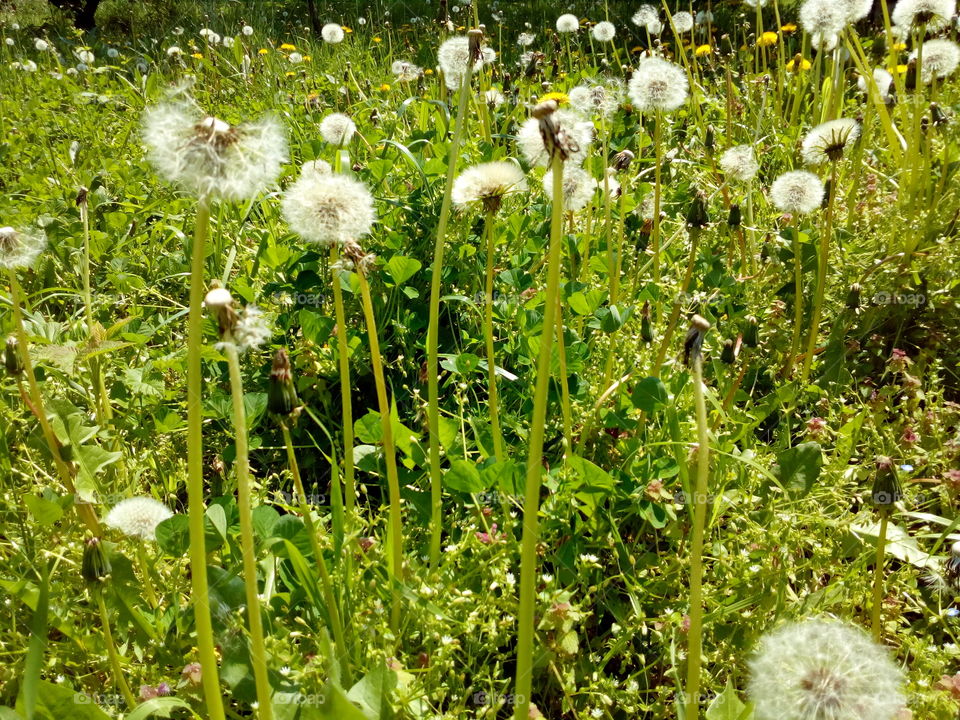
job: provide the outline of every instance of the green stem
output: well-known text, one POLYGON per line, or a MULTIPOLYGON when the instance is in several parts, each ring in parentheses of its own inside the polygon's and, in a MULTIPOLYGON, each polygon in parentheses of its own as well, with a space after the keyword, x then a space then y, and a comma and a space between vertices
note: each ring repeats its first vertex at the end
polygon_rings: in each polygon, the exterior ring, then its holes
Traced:
POLYGON ((347 652, 347 646, 335 593, 318 538, 318 531, 314 522, 300 474, 289 429, 285 421, 280 422, 287 453, 288 464, 300 502, 300 507, 311 543, 321 580, 322 588, 341 665, 345 684, 350 685, 349 659, 347 652))
POLYGON ((390 510, 389 516, 390 540, 392 559, 390 567, 392 603, 391 616, 391 629, 395 634, 399 628, 400 616, 400 596, 399 587, 402 577, 402 535, 400 499, 400 490, 393 436, 391 408, 388 399, 378 339, 376 322, 369 285, 363 268, 358 263, 357 274, 359 279, 370 347, 371 363, 373 370, 380 413, 382 438, 389 492, 390 510))
POLYGON ((709 443, 707 429, 707 417, 702 372, 702 358, 698 351, 693 358, 693 376, 698 438, 697 463, 697 474, 694 498, 694 521, 691 548, 690 605, 689 614, 687 683, 686 688, 686 720, 697 720, 700 714, 699 699, 702 647, 703 599, 702 595, 703 553, 707 499, 707 485, 709 466, 709 443))
MULTIPOLYGON (((651 236, 653 259, 653 285, 659 288, 660 278, 660 218, 661 196, 661 169, 663 157, 662 140, 662 113, 658 110, 655 116, 654 142, 655 150, 655 174, 654 197, 654 212, 651 236)), ((657 303, 658 309, 661 303, 657 303)))
POLYGON ((837 162, 832 162, 828 202, 825 217, 825 225, 820 237, 818 259, 818 272, 816 293, 811 315, 808 343, 801 371, 801 387, 806 384, 812 364, 812 360, 815 352, 821 315, 825 294, 830 244, 833 228, 833 215, 834 199, 838 191, 837 182, 837 162))
POLYGON ((799 238, 799 217, 793 228, 792 244, 794 257, 794 276, 795 286, 794 309, 794 324, 789 352, 782 370, 783 377, 788 377, 792 371, 800 341, 801 326, 803 309, 802 282, 802 267, 801 248, 799 238))
POLYGON ((465 116, 470 93, 470 72, 466 71, 463 76, 453 134, 449 149, 444 193, 441 205, 434 248, 427 339, 428 416, 429 436, 429 458, 431 497, 431 506, 429 564, 432 570, 439 565, 442 523, 442 493, 440 461, 438 349, 440 295, 444 248, 444 240, 451 210, 453 185, 463 133, 465 116))
POLYGON ((548 258, 547 282, 542 334, 538 360, 533 412, 530 429, 523 517, 518 623, 517 663, 515 687, 516 702, 514 712, 514 720, 527 720, 528 716, 532 683, 535 589, 537 570, 536 548, 539 535, 539 498, 542 470, 542 456, 555 315, 559 294, 560 261, 562 236, 563 196, 563 160, 556 154, 552 161, 552 201, 551 235, 548 258))
POLYGON ((206 558, 204 519, 205 515, 203 470, 201 364, 203 333, 202 303, 204 296, 204 268, 205 250, 209 233, 209 205, 206 198, 201 198, 198 203, 191 262, 187 357, 188 473, 188 520, 190 543, 190 563, 192 590, 198 652, 202 670, 201 675, 207 715, 212 720, 225 720, 218 674, 210 607, 206 558))
POLYGON ((96 588, 91 591, 96 595, 100 614, 105 643, 115 682, 129 708, 134 708, 138 705, 138 701, 133 694, 123 674, 119 655, 112 634, 109 617, 103 596, 102 588, 96 588))
POLYGON ((882 631, 881 616, 884 581, 884 563, 888 518, 889 512, 883 509, 880 514, 880 522, 876 553, 873 588, 872 627, 873 637, 876 642, 880 642, 882 638, 882 631))
POLYGON ((564 456, 573 451, 572 409, 569 391, 563 318, 561 300, 558 295, 556 315, 557 346, 559 362, 559 378, 561 387, 562 417, 564 432, 564 456))
POLYGON ((484 330, 488 370, 488 378, 489 410, 493 436, 494 452, 497 460, 505 460, 504 443, 499 417, 499 402, 495 366, 493 326, 494 261, 495 255, 494 213, 488 213, 485 218, 485 228, 487 251, 486 264, 484 317, 484 330))
MULTIPOLYGON (((332 278, 338 345, 338 355, 340 375, 341 407, 344 447, 344 487, 346 516, 348 531, 353 528, 356 490, 354 479, 354 455, 353 451, 354 439, 349 354, 343 296, 339 273, 334 272, 332 278)), ((331 245, 330 263, 333 268, 339 257, 339 247, 335 243, 331 245)))
POLYGON ((143 583, 144 593, 151 608, 156 609, 159 604, 150 574, 150 565, 146 554, 145 545, 142 543, 137 543, 136 549, 138 562, 140 566, 143 579, 143 583))
POLYGON ((701 230, 697 228, 689 228, 691 247, 685 274, 679 290, 678 296, 674 302, 668 324, 658 351, 653 370, 653 376, 659 377, 664 362, 665 362, 682 308, 684 299, 690 284, 697 255, 701 230))

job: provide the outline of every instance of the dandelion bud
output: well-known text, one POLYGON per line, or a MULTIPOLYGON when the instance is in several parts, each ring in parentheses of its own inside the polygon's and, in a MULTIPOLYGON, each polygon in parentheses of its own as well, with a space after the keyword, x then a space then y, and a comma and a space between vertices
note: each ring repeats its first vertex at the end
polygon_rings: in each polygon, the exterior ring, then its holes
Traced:
POLYGON ((644 304, 641 313, 641 338, 644 342, 649 343, 653 341, 654 334, 653 336, 651 313, 650 303, 648 299, 644 304))
POLYGON ((627 149, 626 149, 614 155, 613 163, 613 167, 618 171, 622 172, 627 170, 635 157, 634 153, 627 149))
POLYGON ((706 319, 699 315, 694 315, 691 321, 691 325, 684 343, 684 364, 689 365, 697 359, 701 357, 703 340, 707 331, 711 328, 711 324, 706 319))
POLYGON ((745 317, 745 324, 743 328, 743 342, 747 347, 756 348, 759 344, 759 324, 757 318, 753 315, 745 317))
POLYGON ((85 543, 82 559, 81 570, 81 576, 87 583, 96 584, 104 582, 111 572, 111 565, 103 549, 100 538, 90 537, 85 543))
POLYGON ((902 498, 902 489, 897 474, 896 467, 892 459, 881 456, 876 459, 876 467, 871 498, 872 503, 877 510, 886 511, 902 498))
POLYGON ((712 125, 708 125, 705 132, 704 145, 708 153, 712 153, 715 143, 715 130, 712 125))
POLYGON ((221 339, 231 332, 237 323, 237 315, 233 308, 233 298, 229 291, 214 280, 212 289, 207 294, 204 301, 205 306, 213 312, 217 319, 221 339))
POLYGON ((288 356, 285 349, 279 348, 275 354, 269 379, 267 405, 268 411, 276 415, 287 416, 291 414, 298 403, 298 399, 292 379, 292 374, 288 356))
POLYGON ((733 339, 728 338, 724 342, 721 354, 721 361, 732 366, 736 361, 738 348, 733 339))
POLYGON ((5 346, 4 357, 4 364, 8 374, 14 377, 21 375, 24 371, 24 367, 15 338, 11 336, 7 338, 5 346))
POLYGON ((848 309, 855 310, 859 308, 861 303, 861 295, 862 289, 860 283, 853 283, 849 289, 846 300, 846 306, 848 309))
POLYGON ((732 204, 728 216, 728 220, 727 222, 729 227, 734 228, 741 226, 742 219, 741 210, 739 204, 732 204))
POLYGON ((931 103, 930 110, 934 127, 940 127, 946 124, 947 118, 939 104, 935 103, 931 103))
POLYGON ((701 191, 697 191, 695 194, 686 218, 688 228, 700 230, 708 226, 710 222, 707 207, 707 196, 701 191))

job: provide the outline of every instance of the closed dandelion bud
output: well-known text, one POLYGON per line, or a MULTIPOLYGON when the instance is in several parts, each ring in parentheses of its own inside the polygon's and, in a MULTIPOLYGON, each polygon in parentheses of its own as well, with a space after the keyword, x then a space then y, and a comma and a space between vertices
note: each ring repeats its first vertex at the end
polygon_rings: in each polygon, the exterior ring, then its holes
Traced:
POLYGON ((849 289, 846 300, 846 307, 853 310, 858 309, 861 303, 861 296, 862 288, 859 283, 853 283, 849 289))
POLYGON ((708 125, 705 134, 704 145, 707 151, 712 153, 715 143, 715 131, 712 125, 708 125))
POLYGON ((821 204, 821 209, 825 209, 828 207, 831 198, 834 191, 833 182, 833 178, 828 178, 824 184, 824 193, 823 198, 821 204))
POLYGON ((81 575, 86 582, 94 584, 103 582, 109 575, 111 571, 111 565, 103 549, 100 538, 92 537, 86 540, 81 565, 81 575))
POLYGON ((504 72, 502 78, 503 92, 505 93, 509 92, 512 88, 511 87, 512 75, 508 72, 504 72))
POLYGON ((654 337, 652 327, 651 310, 649 301, 645 301, 641 313, 641 337, 644 342, 648 343, 652 342, 654 337))
POLYGON ((878 457, 876 461, 876 469, 871 498, 872 504, 879 510, 887 510, 902 498, 902 491, 893 460, 887 457, 878 457))
POLYGON ((946 124, 947 118, 939 104, 935 103, 931 103, 930 108, 931 115, 934 126, 939 127, 946 124))
POLYGON ((742 215, 740 207, 738 204, 732 204, 728 216, 728 226, 735 228, 740 226, 742 221, 742 215))
POLYGON ((711 323, 700 315, 694 315, 691 320, 691 324, 684 343, 684 363, 689 365, 699 357, 701 356, 703 341, 706 333, 711 327, 711 323))
POLYGON ((6 341, 4 355, 4 364, 8 374, 15 377, 23 373, 24 369, 22 359, 20 356, 16 340, 14 337, 8 337, 6 341))
POLYGON ((710 221, 707 209, 707 199, 705 194, 701 191, 697 191, 695 194, 687 215, 687 224, 689 228, 703 229, 708 226, 710 221))
POLYGON ((745 324, 743 330, 743 342, 747 347, 756 348, 759 344, 759 326, 757 318, 754 316, 747 316, 745 319, 745 324))
POLYGON ((275 354, 269 379, 267 403, 268 411, 276 415, 287 416, 291 414, 298 403, 298 399, 292 379, 292 374, 288 356, 284 348, 279 348, 275 354))
POLYGON ((613 163, 613 167, 618 171, 622 172, 627 170, 635 157, 634 153, 626 149, 614 155, 613 163))
POLYGON ((721 354, 721 361, 727 364, 734 364, 736 360, 735 344, 733 339, 728 338, 724 342, 721 354))

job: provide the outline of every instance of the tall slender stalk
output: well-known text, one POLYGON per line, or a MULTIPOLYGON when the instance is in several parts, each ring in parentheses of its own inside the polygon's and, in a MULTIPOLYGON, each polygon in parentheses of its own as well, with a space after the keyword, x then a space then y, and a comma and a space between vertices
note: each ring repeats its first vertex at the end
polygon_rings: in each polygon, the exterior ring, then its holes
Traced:
MULTIPOLYGON (((661 248, 660 231, 661 185, 661 171, 663 158, 662 137, 662 113, 657 109, 655 116, 654 144, 655 152, 654 214, 653 218, 651 238, 653 257, 653 284, 659 288, 660 278, 660 252, 661 248)), ((660 304, 656 303, 658 308, 660 304)))
POLYGON ((808 343, 801 370, 801 386, 806 384, 810 371, 818 337, 818 333, 825 293, 829 255, 830 243, 833 231, 833 217, 834 199, 838 191, 837 182, 837 162, 831 162, 831 179, 828 187, 829 193, 825 217, 825 225, 821 233, 819 245, 817 287, 811 314, 808 343))
POLYGON ((115 682, 130 710, 139 704, 138 703, 125 678, 120 661, 120 657, 112 634, 109 615, 103 597, 103 589, 97 588, 91 591, 96 595, 101 621, 105 644, 113 673, 115 682))
MULTIPOLYGON (((354 479, 354 432, 353 428, 349 354, 343 296, 339 273, 334 269, 332 275, 332 281, 337 329, 339 369, 340 373, 341 408, 344 448, 344 479, 345 511, 348 531, 353 528, 356 490, 354 479)), ((339 249, 337 243, 332 243, 330 250, 330 268, 336 268, 339 257, 339 249)))
POLYGON ((373 370, 381 422, 382 441, 385 458, 390 504, 389 523, 389 532, 391 551, 390 573, 392 602, 391 613, 391 629, 396 633, 399 627, 400 617, 400 594, 398 586, 402 578, 402 535, 399 480, 396 462, 396 453, 393 437, 391 408, 388 398, 378 339, 376 322, 369 285, 362 262, 357 264, 357 274, 359 279, 363 306, 370 346, 371 364, 373 370))
POLYGON ((201 357, 203 337, 202 326, 202 304, 204 296, 204 266, 205 250, 209 234, 209 202, 203 196, 198 202, 191 261, 187 359, 188 465, 188 521, 190 544, 189 551, 194 611, 198 652, 202 669, 201 676, 207 715, 211 720, 225 720, 219 681, 209 599, 204 522, 205 513, 203 479, 202 404, 201 386, 202 378, 201 357))
POLYGON ((493 303, 494 281, 495 239, 494 229, 495 213, 489 212, 485 215, 486 255, 485 293, 484 312, 484 331, 488 370, 488 403, 493 437, 494 453, 497 460, 505 460, 504 444, 499 415, 499 400, 495 367, 495 360, 493 330, 493 303))
POLYGON ((794 365, 800 341, 801 328, 803 309, 802 282, 802 266, 801 247, 799 239, 799 216, 794 223, 793 230, 792 245, 794 257, 794 283, 795 287, 794 308, 794 324, 789 351, 781 374, 785 377, 789 377, 794 365))
POLYGON ((429 436, 429 460, 431 495, 431 507, 429 563, 432 570, 439 564, 442 526, 442 493, 440 461, 438 348, 440 292, 445 238, 451 207, 453 185, 463 133, 465 116, 470 92, 471 71, 468 67, 463 74, 453 135, 449 148, 446 179, 434 247, 427 339, 428 418, 429 436))
POLYGON ((533 414, 531 418, 524 504, 518 622, 517 661, 515 687, 515 720, 527 720, 531 698, 533 659, 535 587, 537 569, 536 548, 539 536, 539 498, 542 470, 542 454, 555 316, 559 295, 560 260, 562 236, 563 202, 563 161, 558 152, 552 158, 552 201, 551 234, 548 254, 546 295, 544 307, 543 328, 537 366, 533 414))
POLYGON ((886 540, 889 510, 881 510, 875 562, 873 585, 872 628, 873 637, 876 642, 880 642, 882 638, 882 605, 884 581, 884 564, 886 540))

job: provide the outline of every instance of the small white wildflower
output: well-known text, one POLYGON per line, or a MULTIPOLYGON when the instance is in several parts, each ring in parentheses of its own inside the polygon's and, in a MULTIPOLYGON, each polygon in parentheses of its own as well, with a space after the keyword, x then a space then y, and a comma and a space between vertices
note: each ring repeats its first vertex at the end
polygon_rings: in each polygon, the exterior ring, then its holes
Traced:
POLYGON ((688 79, 684 70, 672 62, 659 58, 646 58, 640 62, 629 83, 629 95, 636 109, 641 112, 650 112, 654 111, 671 112, 679 108, 686 102, 688 95, 688 79))
POLYGON ((580 25, 579 20, 575 15, 567 13, 560 16, 556 22, 556 30, 561 33, 573 33, 577 31, 580 25))
POLYGON ((285 193, 282 202, 283 214, 291 230, 308 242, 324 245, 354 241, 369 233, 376 218, 372 196, 364 183, 342 175, 310 173, 302 175, 285 193))
POLYGON ((145 540, 156 540, 156 525, 174 515, 167 506, 151 497, 134 497, 123 500, 113 507, 103 519, 105 525, 117 529, 128 536, 145 540))
POLYGON ((344 147, 349 143, 356 131, 356 126, 352 119, 346 115, 341 113, 332 113, 324 118, 320 125, 320 132, 325 141, 333 145, 340 147, 344 147))
POLYGON ((727 179, 743 183, 748 182, 756 176, 759 168, 754 150, 751 145, 739 145, 731 148, 724 152, 719 161, 720 168, 727 179))
POLYGON ((857 121, 847 118, 842 118, 822 123, 809 131, 802 142, 801 153, 805 162, 809 165, 821 165, 831 161, 835 162, 841 160, 846 148, 858 139, 860 132, 860 127, 857 121))
POLYGON ((341 26, 335 23, 328 23, 321 28, 321 36, 326 43, 335 44, 342 42, 344 38, 344 32, 341 26))
MULTIPOLYGON (((948 39, 933 39, 925 42, 922 49, 921 67, 921 74, 924 83, 930 83, 934 78, 941 79, 954 73, 960 63, 960 46, 948 39)), ((917 60, 918 54, 915 49, 909 56, 909 60, 917 60)))
POLYGON ((33 229, 17 230, 12 227, 1 227, 0 232, 0 268, 11 269, 30 267, 46 246, 47 239, 43 231, 33 229))
POLYGON ((285 665, 280 668, 279 673, 284 677, 288 677, 291 673, 292 672, 290 667, 285 665))
POLYGON ((600 42, 609 42, 613 40, 616 34, 616 29, 612 22, 602 21, 596 24, 591 31, 594 39, 600 42))
POLYGON ((770 189, 770 199, 775 206, 783 212, 806 214, 813 212, 819 208, 822 202, 825 191, 824 185, 818 176, 810 172, 802 170, 794 170, 782 174, 775 180, 770 189))
POLYGON ((498 210, 503 197, 508 194, 527 191, 527 183, 523 171, 514 163, 506 161, 495 161, 473 166, 461 173, 454 182, 451 198, 456 206, 463 206, 475 203, 482 203, 487 212, 494 212, 498 210))

